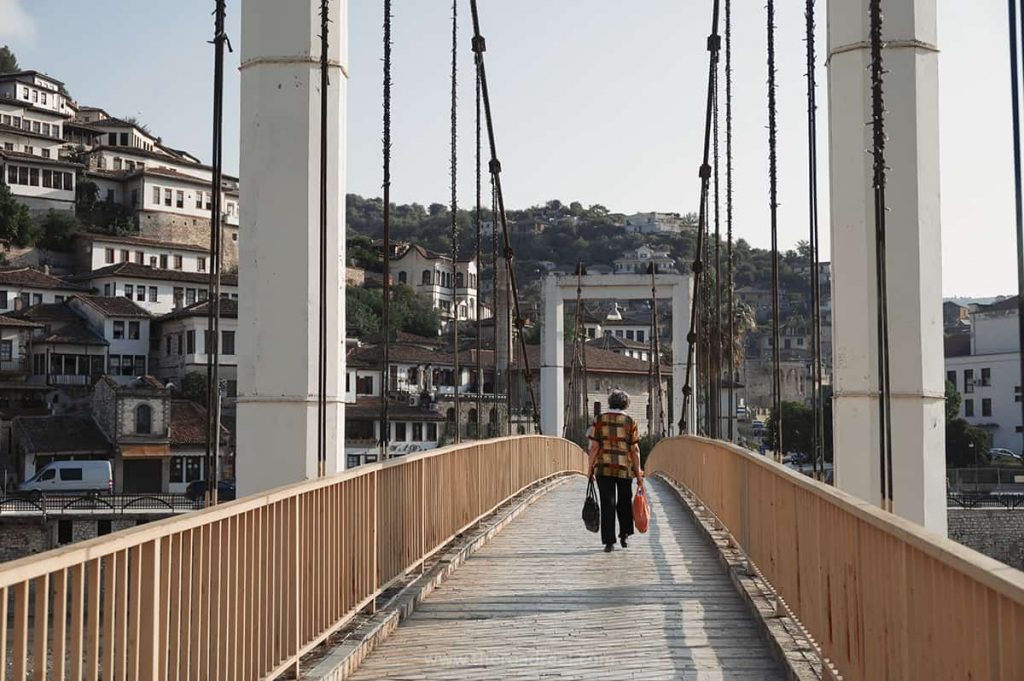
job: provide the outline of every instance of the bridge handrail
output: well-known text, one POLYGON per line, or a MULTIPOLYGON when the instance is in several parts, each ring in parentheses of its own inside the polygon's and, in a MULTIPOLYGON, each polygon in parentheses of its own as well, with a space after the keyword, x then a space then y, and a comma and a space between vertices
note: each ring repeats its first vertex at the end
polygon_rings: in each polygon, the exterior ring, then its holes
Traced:
MULTIPOLYGON (((578 446, 558 438, 526 436, 472 442, 367 465, 327 478, 301 482, 185 515, 169 518, 0 565, 0 640, 12 641, 14 679, 43 663, 54 666, 53 677, 62 678, 67 663, 71 678, 97 678, 90 670, 101 669, 102 678, 271 678, 296 665, 301 657, 352 618, 399 577, 416 568, 460 533, 526 487, 559 474, 584 471, 585 458, 578 446)), ((0 646, 0 667, 2 671, 7 646, 0 646)))
POLYGON ((847 680, 860 681, 889 678, 909 679, 1024 678, 1024 658, 1018 645, 1024 626, 1024 577, 1023 573, 859 499, 729 443, 687 436, 665 439, 656 446, 647 463, 648 472, 664 474, 689 490, 714 514, 847 680), (1016 643, 1006 638, 1016 629, 1016 643))

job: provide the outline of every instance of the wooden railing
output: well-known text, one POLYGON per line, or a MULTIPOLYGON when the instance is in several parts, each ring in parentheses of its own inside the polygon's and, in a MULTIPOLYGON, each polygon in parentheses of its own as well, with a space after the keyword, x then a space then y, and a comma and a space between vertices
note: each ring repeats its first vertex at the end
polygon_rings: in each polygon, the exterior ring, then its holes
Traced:
POLYGON ((647 463, 648 472, 664 474, 692 492, 720 521, 804 626, 820 649, 848 681, 920 681, 979 679, 1024 680, 1024 574, 916 525, 738 447, 698 438, 680 437, 659 442, 647 463))
POLYGON ((442 449, 366 466, 333 477, 296 484, 195 513, 134 528, 0 566, 0 679, 172 680, 269 679, 297 666, 299 659, 369 604, 394 580, 418 566, 457 535, 527 486, 564 472, 583 472, 586 460, 580 448, 564 440, 533 436, 486 441, 442 449))

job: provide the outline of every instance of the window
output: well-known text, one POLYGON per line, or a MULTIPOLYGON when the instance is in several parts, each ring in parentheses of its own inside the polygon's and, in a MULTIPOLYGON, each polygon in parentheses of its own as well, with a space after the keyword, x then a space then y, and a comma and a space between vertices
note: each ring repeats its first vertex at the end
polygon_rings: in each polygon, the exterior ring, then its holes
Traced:
POLYGON ((119 157, 115 157, 113 160, 113 170, 123 170, 123 160, 119 157))
POLYGON ((180 190, 176 190, 176 207, 180 209, 184 207, 184 191, 180 190))
POLYGON ((30 168, 30 186, 39 186, 40 182, 40 174, 38 168, 30 168))
POLYGON ((32 132, 38 134, 42 133, 41 132, 41 126, 40 122, 36 121, 32 121, 32 132))
POLYGON ((129 145, 128 138, 128 133, 126 133, 122 132, 121 134, 120 132, 120 145, 123 146, 127 146, 129 145))
POLYGON ((49 149, 41 149, 41 155, 42 157, 47 159, 51 158, 51 153, 49 149))
POLYGON ((111 291, 112 291, 110 283, 106 283, 105 285, 104 283, 104 296, 107 297, 111 297, 111 291))
POLYGON ((196 303, 196 289, 188 288, 186 291, 186 295, 185 302, 186 306, 190 306, 196 303))
POLYGON ((982 417, 992 417, 992 400, 989 398, 982 398, 982 417))
POLYGON ((172 337, 168 335, 165 339, 165 344, 166 348, 165 353, 169 357, 172 353, 172 337))
POLYGON ((404 422, 395 422, 395 441, 399 442, 403 442, 407 441, 407 424, 404 422))
POLYGON ((73 521, 68 519, 58 519, 58 545, 64 545, 73 543, 73 521))
POLYGON ((120 262, 125 263, 130 261, 130 251, 126 249, 122 249, 120 256, 120 262))
POLYGON ((32 304, 34 305, 38 305, 42 304, 43 300, 43 298, 42 294, 32 294, 32 304))
POLYGON ((111 355, 109 359, 109 371, 110 375, 120 375, 120 367, 121 369, 120 356, 118 355, 111 355))
POLYGON ((415 442, 420 442, 424 441, 423 434, 423 423, 412 423, 412 440, 415 442))
POLYGON ((203 192, 196 192, 196 196, 195 205, 196 209, 201 210, 203 207, 203 192))
POLYGON ((374 391, 374 376, 362 376, 357 378, 356 385, 356 391, 358 395, 372 395, 374 391))
POLYGON ((127 299, 132 299, 134 294, 134 286, 130 284, 125 284, 123 293, 124 297, 129 298, 127 299))
POLYGON ((422 285, 430 285, 432 281, 432 273, 428 270, 424 270, 422 274, 422 285))
POLYGON ((158 266, 158 261, 157 256, 149 256, 149 267, 156 269, 158 266))
POLYGON ((138 434, 150 434, 152 427, 152 408, 147 404, 142 404, 135 408, 135 432, 138 434))
POLYGON ((5 289, 0 292, 0 309, 8 309, 9 305, 8 297, 8 293, 5 289))
POLYGON ((63 481, 81 481, 83 478, 83 472, 82 468, 62 468, 60 471, 60 479, 63 481))
POLYGON ((152 285, 149 289, 149 301, 154 303, 158 302, 158 288, 152 285))
POLYGON ((595 418, 599 417, 601 414, 601 401, 594 401, 593 413, 595 418))
POLYGON ((24 88, 23 87, 22 92, 23 99, 28 100, 30 95, 29 94, 30 92, 28 88, 24 88))
POLYGON ((114 263, 114 248, 105 248, 105 262, 109 264, 114 263))
POLYGON ((137 291, 136 300, 139 302, 145 302, 146 296, 146 287, 141 285, 137 286, 137 291))
POLYGON ((140 322, 136 321, 130 321, 128 324, 128 338, 131 340, 140 340, 140 322))
POLYGON ((145 255, 143 251, 135 251, 135 260, 136 264, 143 265, 145 260, 145 255))
POLYGON ((200 457, 185 457, 173 457, 171 460, 170 483, 191 483, 202 479, 202 466, 200 457))
POLYGON ((205 289, 198 289, 197 295, 198 301, 202 302, 207 300, 208 296, 208 291, 205 289))
POLYGON ((974 417, 974 403, 973 399, 964 400, 964 413, 965 417, 974 417))
POLYGON ((0 361, 10 362, 13 357, 13 340, 0 340, 0 361))
POLYGON ((637 330, 639 331, 636 331, 636 340, 639 342, 645 342, 645 332, 641 330, 637 330))
MULTIPOLYGON (((131 192, 131 207, 137 208, 139 204, 139 190, 135 187, 131 192)), ((140 264, 142 264, 140 260, 140 264)))
POLYGON ((953 371, 947 371, 947 381, 952 384, 955 390, 957 383, 957 373, 954 369, 953 371))
POLYGON ((164 188, 164 205, 170 207, 172 199, 172 190, 168 188, 164 188))
POLYGON ((981 368, 981 382, 982 386, 991 386, 991 372, 990 368, 981 368))
MULTIPOLYGON (((73 177, 71 173, 60 173, 63 177, 63 189, 70 191, 74 189, 73 177)), ((55 189, 56 187, 56 178, 55 180, 55 189)), ((59 173, 55 173, 55 177, 59 173)))
POLYGON ((196 338, 194 330, 188 330, 186 333, 186 353, 192 355, 190 354, 195 354, 195 342, 196 338))
POLYGON ((174 255, 174 270, 183 270, 183 257, 180 255, 174 255))
POLYGON ((29 185, 29 172, 27 167, 18 167, 18 180, 19 184, 25 185, 29 185))
POLYGON ((177 343, 177 353, 179 356, 184 354, 183 351, 183 335, 178 333, 176 337, 177 343))
POLYGON ((624 333, 626 333, 626 338, 629 340, 635 340, 635 335, 634 331, 630 330, 628 330, 624 333))
POLYGON ((184 297, 184 287, 175 287, 173 290, 173 303, 175 308, 181 307, 184 297))
POLYGON ((117 133, 108 133, 108 146, 117 146, 117 133))
POLYGON ((53 171, 44 168, 42 176, 42 186, 46 188, 53 188, 53 171))
POLYGON ((160 269, 168 269, 168 257, 166 254, 162 254, 158 257, 160 257, 160 266, 159 264, 160 269))
POLYGON ((427 423, 427 441, 437 441, 437 423, 427 423))
POLYGON ((964 371, 964 393, 974 393, 974 374, 973 370, 969 369, 964 371))
POLYGON ((113 339, 123 339, 125 331, 125 325, 124 321, 113 321, 113 339))
POLYGON ((206 257, 197 257, 197 271, 202 272, 206 271, 206 257))
POLYGON ((97 536, 101 536, 106 535, 111 533, 112 529, 112 521, 109 519, 102 520, 97 520, 97 536))
POLYGON ((222 354, 231 356, 235 354, 235 331, 222 331, 222 354))
POLYGON ((135 355, 135 366, 136 372, 140 375, 145 375, 147 372, 146 367, 147 359, 145 355, 135 355))
POLYGON ((160 202, 160 187, 154 185, 153 190, 153 197, 152 202, 158 206, 160 202))
POLYGON ((407 274, 405 271, 401 271, 398 275, 398 282, 402 284, 406 284, 407 282, 407 274))

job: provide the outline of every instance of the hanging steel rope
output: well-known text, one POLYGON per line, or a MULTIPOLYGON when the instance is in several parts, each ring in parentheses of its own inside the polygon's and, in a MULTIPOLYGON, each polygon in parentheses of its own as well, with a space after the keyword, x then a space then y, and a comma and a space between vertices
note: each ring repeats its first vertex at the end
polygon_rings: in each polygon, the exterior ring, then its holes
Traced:
POLYGON ((650 408, 653 427, 649 427, 650 434, 658 440, 665 435, 665 403, 661 365, 660 328, 657 306, 658 302, 657 290, 656 267, 652 262, 649 268, 651 276, 651 373, 654 384, 652 389, 649 393, 654 399, 650 408))
POLYGON ((524 330, 525 321, 522 315, 517 283, 514 258, 514 252, 512 248, 500 177, 501 167, 498 159, 486 72, 484 54, 486 50, 486 43, 480 32, 477 0, 470 0, 474 30, 473 49, 476 56, 476 64, 481 87, 490 152, 489 170, 493 180, 503 238, 504 254, 507 267, 511 297, 514 308, 516 332, 519 340, 524 370, 524 379, 531 402, 532 419, 537 433, 541 433, 539 408, 534 389, 524 330))
POLYGON ((479 440, 483 435, 482 423, 483 415, 484 370, 482 356, 482 309, 480 283, 482 268, 482 129, 481 94, 479 76, 475 80, 475 196, 476 200, 475 213, 475 266, 476 272, 474 289, 476 294, 475 303, 476 329, 476 393, 477 397, 476 404, 477 413, 476 436, 479 440))
MULTIPOLYGON (((703 155, 699 173, 701 182, 697 242, 695 249, 695 257, 692 267, 695 294, 699 293, 704 267, 703 256, 704 242, 707 229, 707 201, 711 171, 709 163, 713 100, 713 83, 721 47, 721 38, 718 32, 720 7, 720 0, 713 0, 711 32, 707 41, 709 60, 704 132, 703 155)), ((688 348, 687 352, 686 377, 683 388, 682 416, 679 425, 681 433, 690 433, 689 410, 693 397, 693 377, 695 346, 699 339, 698 332, 698 312, 699 306, 695 301, 691 303, 690 318, 690 329, 687 335, 688 348)))
POLYGON ((218 502, 219 453, 221 421, 220 384, 220 313, 222 213, 221 206, 223 175, 223 102, 225 49, 232 50, 225 30, 226 12, 226 0, 217 0, 214 13, 214 74, 212 148, 212 203, 211 210, 209 292, 208 296, 206 342, 207 364, 207 426, 205 459, 206 501, 211 506, 218 502))
POLYGON ((451 115, 450 124, 451 142, 450 147, 451 235, 452 276, 451 280, 453 315, 452 326, 453 348, 453 396, 455 415, 455 430, 454 439, 455 443, 461 442, 461 427, 462 419, 460 402, 461 370, 459 363, 459 316, 460 308, 458 296, 459 239, 457 185, 457 95, 458 5, 458 0, 452 1, 451 85, 451 115))
POLYGON ((392 58, 391 25, 392 21, 391 0, 384 0, 384 32, 383 43, 384 49, 383 74, 383 250, 382 333, 383 337, 381 379, 381 400, 379 446, 381 459, 387 460, 390 440, 390 422, 389 405, 386 393, 390 360, 391 331, 390 325, 391 279, 390 257, 391 253, 390 228, 390 196, 391 176, 390 172, 391 152, 391 74, 392 58))
POLYGON ((728 436, 730 443, 735 441, 736 406, 735 401, 735 351, 734 267, 733 246, 733 175, 732 120, 732 31, 731 0, 725 0, 725 68, 726 90, 726 221, 727 243, 727 283, 728 299, 727 304, 728 326, 727 366, 729 374, 727 387, 728 391, 729 427, 728 436))
MULTIPOLYGON (((1022 183, 1020 85, 1020 68, 1018 62, 1021 46, 1019 42, 1017 0, 1008 0, 1010 44, 1013 145, 1015 209, 1017 257, 1018 299, 1018 349, 1019 375, 1021 390, 1024 391, 1024 199, 1022 183)), ((1024 397, 1018 399, 1021 413, 1021 422, 1024 423, 1024 397)), ((1024 429, 1022 429, 1022 438, 1024 438, 1024 429)))
POLYGON ((893 502, 891 416, 891 393, 889 363, 889 339, 887 294, 886 197, 885 193, 887 179, 884 91, 884 75, 882 29, 883 19, 880 0, 870 0, 869 13, 871 66, 872 142, 874 205, 876 236, 877 328, 878 342, 879 424, 880 471, 881 497, 883 507, 891 511, 893 502))
POLYGON ((772 265, 771 269, 772 283, 772 353, 773 357, 772 402, 772 444, 775 457, 781 459, 783 451, 782 429, 783 431, 780 331, 779 309, 780 305, 778 230, 777 210, 778 206, 777 167, 777 114, 776 91, 774 0, 767 1, 768 98, 769 140, 769 181, 772 265))
POLYGON ((811 340, 812 360, 811 373, 812 425, 812 472, 817 479, 819 470, 823 469, 824 435, 823 416, 821 318, 821 309, 819 263, 819 228, 817 162, 817 115, 816 92, 815 25, 815 0, 806 0, 805 14, 806 24, 807 93, 808 107, 809 255, 812 336, 811 340))
POLYGON ((327 332, 327 306, 328 194, 328 133, 329 45, 329 0, 321 1, 320 114, 319 223, 320 232, 319 273, 319 324, 318 347, 318 475, 322 477, 326 474, 327 416, 327 379, 328 371, 327 332))
POLYGON ((582 418, 581 405, 585 400, 586 390, 586 379, 583 373, 585 348, 584 343, 584 326, 582 296, 582 277, 585 273, 584 263, 578 262, 576 270, 577 284, 575 308, 572 336, 573 340, 570 363, 570 378, 568 390, 568 398, 564 411, 563 438, 579 442, 582 438, 579 430, 582 418))
POLYGON ((711 387, 712 398, 711 409, 713 420, 710 432, 712 438, 721 439, 721 381, 722 359, 722 312, 721 219, 720 181, 719 72, 716 64, 714 79, 713 128, 714 210, 714 224, 715 228, 714 251, 715 262, 713 283, 714 287, 713 321, 711 339, 713 345, 711 355, 709 359, 712 366, 711 387))

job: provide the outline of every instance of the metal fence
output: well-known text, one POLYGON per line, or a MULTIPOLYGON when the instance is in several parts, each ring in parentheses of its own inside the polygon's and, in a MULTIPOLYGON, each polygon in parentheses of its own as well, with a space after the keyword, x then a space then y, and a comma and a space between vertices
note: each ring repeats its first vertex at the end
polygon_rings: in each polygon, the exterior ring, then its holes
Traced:
POLYGON ((964 679, 1024 680, 1024 574, 890 513, 730 444, 692 437, 662 440, 648 459, 648 469, 671 478, 691 491, 718 519, 806 629, 811 638, 847 681, 898 679, 902 681, 960 681, 964 679))
POLYGON ((535 436, 470 443, 369 465, 331 477, 299 483, 190 514, 163 520, 0 565, 0 679, 154 679, 272 679, 297 666, 299 660, 374 600, 391 582, 413 569, 506 500, 536 482, 568 472, 582 473, 586 462, 582 450, 564 440, 535 436))
POLYGON ((203 499, 193 500, 184 495, 160 494, 114 494, 42 495, 12 494, 0 497, 0 517, 11 516, 31 516, 35 515, 54 516, 126 515, 183 513, 203 508, 204 503, 203 499))

